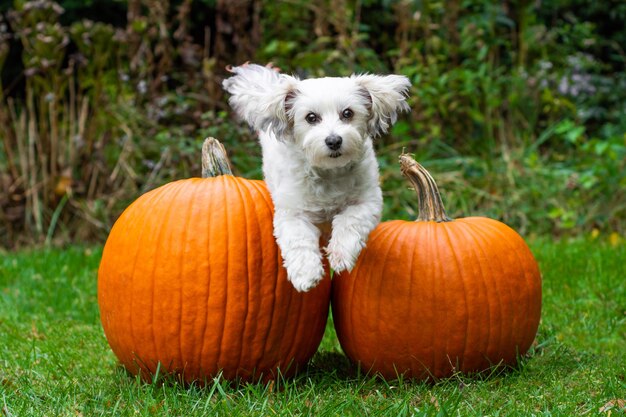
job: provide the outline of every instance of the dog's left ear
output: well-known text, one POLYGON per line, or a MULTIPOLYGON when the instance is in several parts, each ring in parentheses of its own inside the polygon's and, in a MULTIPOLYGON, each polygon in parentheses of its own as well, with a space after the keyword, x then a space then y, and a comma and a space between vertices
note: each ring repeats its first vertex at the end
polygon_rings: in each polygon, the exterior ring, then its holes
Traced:
POLYGON ((371 108, 371 117, 368 123, 370 134, 375 137, 387 132, 389 128, 397 119, 398 112, 403 111, 408 111, 410 108, 406 100, 411 84, 407 77, 399 75, 388 75, 384 76, 367 74, 361 75, 353 75, 352 77, 359 86, 363 88, 363 94, 369 101, 371 108))

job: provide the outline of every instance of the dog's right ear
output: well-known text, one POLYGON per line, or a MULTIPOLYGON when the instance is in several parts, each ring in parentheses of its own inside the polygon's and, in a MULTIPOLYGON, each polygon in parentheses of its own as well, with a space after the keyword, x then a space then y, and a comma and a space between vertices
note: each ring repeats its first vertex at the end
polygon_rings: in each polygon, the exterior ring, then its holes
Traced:
POLYGON ((245 64, 241 66, 227 68, 227 70, 235 75, 223 81, 223 88, 231 95, 229 102, 238 115, 246 121, 257 131, 266 131, 269 127, 278 139, 283 139, 290 136, 291 126, 289 115, 297 90, 298 79, 278 72, 275 68, 251 64, 245 64))
POLYGON ((406 102, 407 97, 411 84, 407 77, 399 75, 386 75, 386 76, 366 74, 354 75, 351 77, 362 89, 362 95, 369 101, 371 117, 368 123, 370 132, 374 137, 386 132, 392 124, 396 122, 398 112, 410 110, 409 106, 406 102))

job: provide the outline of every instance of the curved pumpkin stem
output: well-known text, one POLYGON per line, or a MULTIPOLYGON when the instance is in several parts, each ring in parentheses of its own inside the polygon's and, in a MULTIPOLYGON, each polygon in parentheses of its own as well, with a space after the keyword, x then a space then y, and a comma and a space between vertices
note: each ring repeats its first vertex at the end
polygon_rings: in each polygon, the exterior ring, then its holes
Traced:
POLYGON ((428 171, 408 154, 402 154, 400 157, 400 166, 402 174, 411 182, 417 194, 418 200, 419 215, 416 221, 429 221, 442 222, 453 221, 447 215, 437 186, 434 180, 428 171))
POLYGON ((229 160, 224 146, 216 139, 212 137, 206 138, 202 146, 202 178, 216 177, 222 175, 233 175, 229 160))

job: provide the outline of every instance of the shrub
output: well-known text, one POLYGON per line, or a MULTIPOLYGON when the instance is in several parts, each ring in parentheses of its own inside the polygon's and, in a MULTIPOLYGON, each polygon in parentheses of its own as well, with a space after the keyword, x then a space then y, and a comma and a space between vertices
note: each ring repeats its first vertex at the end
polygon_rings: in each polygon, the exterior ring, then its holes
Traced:
POLYGON ((7 191, 0 194, 0 245, 12 246, 20 242, 103 238, 122 208, 140 193, 172 180, 198 174, 197 157, 202 137, 208 133, 223 140, 243 174, 260 177, 259 150, 250 131, 232 118, 220 87, 225 65, 249 60, 268 61, 302 76, 344 75, 353 72, 399 72, 412 79, 411 113, 403 117, 387 137, 377 142, 386 195, 385 216, 397 216, 409 210, 408 198, 392 167, 402 148, 415 152, 424 165, 437 174, 451 201, 447 204, 452 214, 481 213, 505 221, 522 232, 565 234, 594 230, 623 231, 626 111, 626 77, 624 53, 626 5, 578 0, 533 2, 496 2, 484 0, 424 2, 373 0, 327 2, 247 0, 243 2, 174 0, 88 1, 15 0, 13 7, 0 9, 9 22, 0 20, 0 64, 3 86, 0 104, 0 186, 7 191), (84 15, 103 21, 86 21, 84 15))

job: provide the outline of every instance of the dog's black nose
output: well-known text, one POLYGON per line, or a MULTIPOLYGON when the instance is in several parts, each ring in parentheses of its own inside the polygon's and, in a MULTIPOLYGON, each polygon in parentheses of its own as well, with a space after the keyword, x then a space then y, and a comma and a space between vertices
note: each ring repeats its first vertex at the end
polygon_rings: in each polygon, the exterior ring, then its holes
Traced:
POLYGON ((342 137, 335 134, 332 134, 325 139, 325 142, 328 148, 334 151, 338 150, 341 146, 342 142, 342 137))

